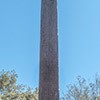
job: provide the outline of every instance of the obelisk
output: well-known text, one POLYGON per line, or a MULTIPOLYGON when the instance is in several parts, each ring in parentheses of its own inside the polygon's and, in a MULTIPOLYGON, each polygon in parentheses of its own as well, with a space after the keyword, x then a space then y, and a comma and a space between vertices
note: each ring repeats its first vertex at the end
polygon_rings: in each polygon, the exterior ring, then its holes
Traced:
POLYGON ((40 36, 41 34, 40 43, 40 66, 39 83, 39 100, 59 100, 59 80, 58 73, 59 73, 58 66, 58 28, 57 23, 58 25, 57 20, 57 0, 42 0, 41 11, 41 32, 40 36))

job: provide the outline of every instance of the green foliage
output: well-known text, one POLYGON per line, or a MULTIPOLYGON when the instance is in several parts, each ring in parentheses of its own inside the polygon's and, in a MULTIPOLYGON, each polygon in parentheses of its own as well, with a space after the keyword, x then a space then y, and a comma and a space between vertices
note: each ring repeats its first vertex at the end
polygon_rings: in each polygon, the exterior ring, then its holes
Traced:
POLYGON ((17 82, 16 84, 18 76, 17 75, 15 71, 14 70, 10 72, 11 71, 6 71, 2 70, 4 71, 0 72, 0 100, 38 100, 38 89, 36 89, 33 93, 33 90, 29 87, 25 87, 27 86, 20 84, 22 85, 18 85, 17 82))
POLYGON ((65 95, 64 93, 64 98, 63 96, 62 100, 100 100, 100 76, 96 75, 95 79, 96 80, 92 82, 88 82, 83 78, 79 76, 77 78, 77 82, 78 83, 74 84, 67 85, 67 91, 65 95))

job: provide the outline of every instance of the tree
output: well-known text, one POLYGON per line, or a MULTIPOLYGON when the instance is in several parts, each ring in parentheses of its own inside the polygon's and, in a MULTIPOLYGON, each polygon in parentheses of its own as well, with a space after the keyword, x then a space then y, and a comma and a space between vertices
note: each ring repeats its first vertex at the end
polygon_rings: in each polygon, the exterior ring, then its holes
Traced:
POLYGON ((86 79, 79 76, 77 78, 77 82, 78 83, 74 84, 67 85, 67 91, 65 95, 64 93, 64 98, 63 96, 62 100, 100 100, 100 79, 99 75, 96 75, 95 79, 96 80, 92 82, 88 82, 85 80, 86 79))
POLYGON ((37 88, 34 92, 30 87, 25 87, 27 86, 20 84, 22 85, 17 84, 17 80, 18 76, 14 70, 12 71, 4 71, 4 70, 0 72, 0 100, 38 100, 38 90, 37 88))

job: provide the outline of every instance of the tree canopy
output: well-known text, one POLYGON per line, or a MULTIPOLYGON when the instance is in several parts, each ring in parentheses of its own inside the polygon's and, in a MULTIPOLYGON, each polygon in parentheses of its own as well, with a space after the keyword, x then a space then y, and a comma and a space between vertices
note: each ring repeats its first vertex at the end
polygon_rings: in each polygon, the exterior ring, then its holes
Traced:
POLYGON ((76 83, 67 85, 67 89, 66 93, 65 93, 63 98, 61 99, 64 100, 100 100, 100 76, 98 75, 96 75, 95 80, 90 82, 88 81, 84 78, 83 78, 80 76, 77 77, 77 82, 76 83))
MULTIPOLYGON (((0 100, 38 100, 38 92, 39 92, 37 88, 36 88, 34 92, 33 89, 22 84, 17 84, 17 82, 18 76, 14 70, 10 71, 6 71, 2 70, 0 73, 0 100)), ((64 93, 63 98, 62 96, 61 100, 100 100, 100 76, 98 75, 97 74, 94 81, 88 81, 84 78, 83 78, 80 76, 77 77, 77 81, 76 83, 67 85, 66 93, 64 93)))
POLYGON ((25 85, 21 84, 17 84, 17 80, 18 76, 14 70, 10 71, 4 71, 4 70, 0 72, 0 100, 38 100, 38 90, 37 88, 34 92, 30 87, 28 87, 25 85))

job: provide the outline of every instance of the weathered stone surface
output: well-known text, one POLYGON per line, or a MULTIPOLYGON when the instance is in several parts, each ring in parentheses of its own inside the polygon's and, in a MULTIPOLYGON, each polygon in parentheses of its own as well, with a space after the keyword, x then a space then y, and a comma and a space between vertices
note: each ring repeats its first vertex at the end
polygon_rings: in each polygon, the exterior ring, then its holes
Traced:
POLYGON ((58 37, 57 32, 58 34, 57 23, 57 0, 42 0, 42 4, 41 19, 41 34, 40 51, 40 74, 39 91, 39 100, 59 100, 59 90, 58 69, 58 37))

